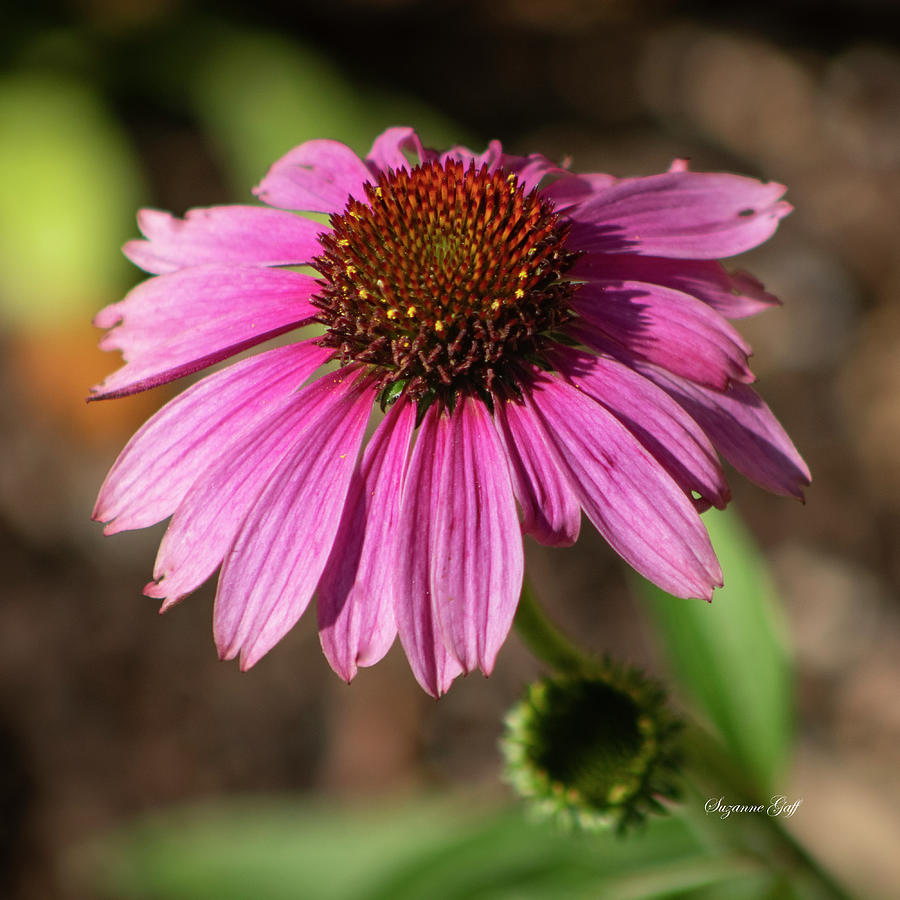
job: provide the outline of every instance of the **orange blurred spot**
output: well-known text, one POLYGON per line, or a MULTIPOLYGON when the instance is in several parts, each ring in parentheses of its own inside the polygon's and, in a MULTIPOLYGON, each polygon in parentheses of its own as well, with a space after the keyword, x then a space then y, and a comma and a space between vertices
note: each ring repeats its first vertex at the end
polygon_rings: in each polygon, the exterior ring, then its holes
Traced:
POLYGON ((35 419, 45 419, 79 442, 96 446, 121 443, 173 394, 168 386, 121 399, 86 403, 91 388, 121 365, 121 354, 100 351, 97 344, 102 332, 89 324, 68 324, 65 328, 13 333, 7 336, 8 364, 15 383, 35 419))

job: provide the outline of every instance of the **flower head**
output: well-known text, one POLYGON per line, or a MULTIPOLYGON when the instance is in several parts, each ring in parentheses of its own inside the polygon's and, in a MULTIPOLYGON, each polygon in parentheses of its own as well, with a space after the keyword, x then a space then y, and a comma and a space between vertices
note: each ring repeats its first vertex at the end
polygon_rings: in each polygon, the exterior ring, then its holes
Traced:
POLYGON ((347 680, 384 655, 398 634, 421 686, 437 696, 463 671, 490 671, 513 618, 523 574, 522 531, 551 546, 575 542, 582 509, 615 550, 638 571, 674 595, 709 598, 723 577, 698 512, 728 503, 729 491, 716 450, 749 478, 778 493, 800 496, 810 474, 785 433, 750 386, 749 347, 728 322, 777 303, 749 274, 728 272, 717 261, 767 240, 788 210, 781 186, 732 175, 690 173, 680 163, 667 173, 640 178, 574 174, 539 155, 508 156, 496 141, 481 155, 460 147, 441 154, 425 148, 411 128, 393 128, 379 136, 365 160, 334 140, 307 141, 276 162, 256 191, 266 206, 223 206, 189 211, 183 220, 149 209, 138 216, 144 238, 125 245, 129 258, 154 276, 97 315, 96 325, 110 329, 100 346, 122 350, 126 363, 95 390, 94 399, 123 396, 193 373, 308 323, 320 323, 320 334, 257 353, 208 375, 166 405, 135 434, 106 477, 94 514, 111 533, 170 519, 146 593, 171 606, 220 569, 213 629, 220 654, 250 667, 294 625, 316 593, 322 647, 333 668, 347 680), (387 412, 366 443, 366 424, 378 406, 387 412), (330 213, 327 227, 295 212, 330 213), (329 360, 338 367, 310 380, 329 360), (320 277, 295 270, 310 265, 320 277))

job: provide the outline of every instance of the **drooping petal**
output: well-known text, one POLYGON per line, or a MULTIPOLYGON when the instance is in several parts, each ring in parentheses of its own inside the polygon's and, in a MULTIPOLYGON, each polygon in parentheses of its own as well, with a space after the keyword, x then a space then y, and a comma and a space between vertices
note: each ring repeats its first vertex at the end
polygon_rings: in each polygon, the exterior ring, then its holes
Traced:
POLYGON ((668 592, 681 597, 711 598, 713 588, 722 584, 722 574, 705 529, 692 504, 680 488, 628 430, 611 413, 572 386, 550 377, 536 380, 530 392, 525 393, 527 407, 542 424, 546 438, 553 444, 588 517, 617 553, 636 570, 668 592))
POLYGON ((424 690, 436 698, 446 692, 452 682, 464 669, 445 646, 434 614, 431 595, 431 534, 433 527, 433 508, 437 501, 440 476, 447 447, 443 435, 439 435, 439 418, 436 404, 432 404, 423 418, 413 450, 403 492, 395 545, 394 590, 397 601, 395 613, 399 635, 414 675, 424 690))
POLYGON ((308 141, 294 148, 273 165, 253 194, 268 205, 284 209, 330 213, 343 210, 350 196, 365 202, 364 184, 372 179, 370 172, 354 151, 342 143, 332 140, 323 139, 308 141))
POLYGON ((679 375, 718 388, 723 388, 732 380, 750 382, 755 379, 747 364, 751 347, 725 319, 704 303, 685 293, 656 285, 633 281, 594 281, 581 286, 575 298, 574 308, 592 328, 598 329, 634 353, 679 375))
POLYGON ((672 396, 705 431, 719 452, 740 472, 752 481, 774 493, 803 499, 803 488, 811 484, 811 476, 808 468, 792 442, 769 408, 751 388, 736 383, 724 391, 715 391, 674 377, 655 367, 636 363, 644 373, 672 396))
POLYGON ((94 513, 94 519, 108 523, 104 530, 106 534, 153 525, 171 515, 194 482, 206 471, 216 465, 229 447, 275 412, 280 404, 334 353, 307 340, 268 351, 239 362, 203 379, 169 402, 141 427, 119 456, 101 487, 94 513))
POLYGON ((524 413, 520 404, 496 397, 494 421, 505 450, 516 498, 522 509, 522 531, 535 537, 540 543, 551 546, 570 546, 577 540, 581 522, 580 505, 555 458, 555 451, 546 444, 541 429, 536 428, 532 417, 524 413))
POLYGON ((227 264, 296 265, 308 262, 323 251, 316 237, 327 227, 313 221, 284 211, 261 207, 234 205, 191 209, 182 220, 160 210, 144 209, 138 213, 138 225, 147 240, 132 240, 125 244, 123 251, 130 260, 148 272, 158 274, 172 272, 184 267, 215 263, 227 264))
POLYGON ((642 444, 689 497, 695 491, 702 497, 696 504, 701 512, 710 505, 723 509, 730 499, 730 491, 715 450, 706 434, 681 406, 653 382, 627 366, 607 357, 592 356, 568 349, 553 357, 557 368, 575 386, 614 414, 642 444))
MULTIPOLYGON (((251 667, 291 629, 306 609, 329 557, 372 404, 372 380, 358 377, 344 392, 331 390, 304 428, 301 438, 280 459, 244 520, 223 561, 214 610, 214 632, 221 659, 231 659, 240 652, 242 671, 251 667)), ((339 373, 324 378, 334 383, 348 376, 339 373)))
POLYGON ((773 234, 779 222, 791 209, 791 205, 779 199, 785 191, 784 185, 762 182, 738 175, 676 171, 651 176, 622 179, 569 211, 574 220, 569 242, 573 250, 640 253, 653 256, 716 259, 741 253, 760 244, 773 234))
POLYGON ((394 616, 395 601, 393 575, 395 537, 410 440, 415 422, 415 405, 402 399, 395 403, 367 445, 360 468, 352 480, 340 527, 318 588, 318 620, 323 651, 336 672, 348 682, 355 676, 359 665, 368 666, 382 658, 392 644, 397 632, 394 616))
POLYGON ((766 292, 762 284, 746 272, 738 271, 729 274, 718 261, 673 259, 632 254, 601 254, 584 254, 575 264, 569 274, 575 279, 636 281, 655 284, 691 295, 702 301, 727 318, 741 318, 755 314, 780 303, 776 297, 766 292))
POLYGON ((413 154, 417 161, 414 165, 436 157, 434 151, 425 150, 418 135, 412 127, 391 127, 376 138, 366 160, 369 169, 376 178, 382 173, 391 170, 397 171, 401 169, 410 170, 410 164, 403 150, 413 154))
POLYGON ((491 673, 497 653, 510 629, 520 593, 523 574, 523 551, 512 490, 502 447, 483 402, 470 398, 460 399, 450 416, 440 418, 437 440, 445 445, 435 501, 431 507, 432 525, 429 535, 431 603, 445 643, 467 673, 479 666, 486 675, 491 673))
POLYGON ((252 266, 207 265, 189 268, 151 278, 138 285, 121 301, 104 308, 94 319, 98 327, 112 329, 99 342, 103 350, 121 349, 126 363, 94 389, 93 399, 107 399, 141 391, 187 375, 305 323, 317 313, 309 300, 318 287, 312 277, 289 271, 252 266))
POLYGON ((330 414, 338 415, 353 383, 349 380, 342 382, 335 376, 328 375, 298 392, 241 439, 233 442, 221 455, 219 461, 194 482, 177 508, 160 545, 154 570, 154 580, 143 589, 148 596, 166 600, 164 610, 201 585, 218 567, 256 499, 266 488, 273 472, 286 455, 304 446, 310 430, 327 425, 330 414))

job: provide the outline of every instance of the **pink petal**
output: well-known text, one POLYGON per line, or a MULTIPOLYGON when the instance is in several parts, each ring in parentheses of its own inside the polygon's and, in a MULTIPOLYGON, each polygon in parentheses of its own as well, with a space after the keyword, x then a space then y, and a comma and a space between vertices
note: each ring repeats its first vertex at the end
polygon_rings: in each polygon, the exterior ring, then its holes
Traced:
POLYGON ((321 642, 325 654, 335 671, 348 682, 355 676, 359 665, 372 665, 383 657, 392 644, 397 632, 394 616, 393 549, 410 440, 415 422, 415 405, 403 399, 396 402, 378 428, 366 448, 359 471, 355 473, 344 509, 344 515, 318 588, 318 617, 321 642))
POLYGON ((566 176, 570 174, 567 170, 541 154, 535 153, 525 157, 504 154, 501 161, 501 165, 504 169, 513 173, 517 176, 518 183, 528 192, 538 187, 545 177, 553 175, 561 175, 566 176))
POLYGON ((811 476, 808 468, 788 436, 768 407, 750 387, 734 383, 727 391, 714 391, 672 376, 654 367, 636 364, 650 378, 672 396, 705 431, 719 452, 742 474, 764 488, 777 494, 803 498, 803 488, 811 483, 811 476))
POLYGON ((717 261, 673 259, 627 254, 604 254, 587 254, 578 260, 570 273, 571 278, 643 282, 655 284, 691 295, 702 301, 727 318, 740 318, 752 315, 779 304, 778 299, 765 291, 762 284, 744 271, 729 273, 717 261))
POLYGON ((340 384, 349 380, 344 372, 322 379, 330 381, 333 393, 325 398, 306 424, 301 437, 273 469, 224 558, 214 609, 214 632, 221 659, 231 659, 240 651, 242 671, 251 667, 291 629, 307 607, 331 551, 372 404, 372 381, 361 377, 347 387, 340 384))
POLYGON ((284 209, 330 213, 343 211, 350 196, 366 203, 364 184, 372 180, 370 172, 356 154, 344 144, 331 140, 312 140, 295 147, 273 165, 254 193, 268 205, 284 209))
POLYGON ((630 351, 686 378, 721 389, 732 380, 747 382, 755 379, 748 366, 749 345, 727 321, 708 306, 690 295, 657 285, 633 281, 595 281, 582 285, 575 298, 573 307, 591 327, 612 338, 630 351))
POLYGON ((375 177, 389 170, 397 171, 401 169, 410 170, 410 164, 403 150, 413 154, 416 160, 415 165, 435 156, 434 151, 426 151, 414 129, 407 127, 391 127, 376 138, 366 160, 369 169, 375 177))
POLYGON ((581 203, 591 199, 597 193, 604 190, 614 184, 617 180, 614 176, 602 173, 576 174, 567 171, 562 177, 542 189, 541 193, 544 197, 552 202, 557 212, 569 210, 581 203))
POLYGON ((253 264, 270 266, 303 264, 323 251, 316 237, 326 228, 320 224, 283 211, 260 207, 234 205, 189 210, 183 220, 158 210, 144 209, 138 213, 138 225, 147 240, 134 240, 125 244, 123 251, 132 262, 149 272, 156 274, 172 272, 184 267, 211 263, 234 264, 253 264))
POLYGON ((489 144, 487 149, 479 155, 465 146, 456 146, 440 155, 440 162, 444 163, 451 159, 461 162, 467 167, 473 163, 478 170, 483 166, 487 166, 489 171, 493 172, 502 162, 504 158, 501 141, 493 140, 489 144))
POLYGON ((295 272, 251 266, 229 266, 212 265, 194 267, 150 278, 133 289, 124 299, 103 309, 94 319, 97 327, 113 329, 101 339, 100 347, 105 350, 121 349, 127 363, 96 387, 92 399, 108 399, 144 390, 189 374, 305 323, 318 312, 308 301, 318 288, 315 279, 295 272))
POLYGON ((554 451, 546 444, 540 428, 535 428, 533 419, 523 412, 521 404, 496 397, 494 421, 505 449, 516 498, 521 506, 523 515, 522 530, 536 538, 542 544, 553 546, 570 546, 576 542, 580 529, 581 519, 580 506, 555 458, 554 451))
POLYGON ((439 160, 443 163, 450 159, 460 161, 466 166, 473 163, 477 169, 486 164, 491 173, 500 167, 516 175, 519 182, 527 192, 537 187, 545 176, 556 174, 568 174, 567 170, 561 167, 541 154, 535 153, 525 157, 502 153, 502 144, 494 139, 483 153, 478 154, 463 146, 455 146, 441 155, 439 160))
POLYGON ((695 503, 701 512, 711 505, 724 509, 730 499, 730 492, 716 452, 703 430, 675 401, 651 381, 627 366, 609 358, 592 356, 568 349, 555 357, 556 367, 573 385, 609 410, 632 433, 690 498, 693 491, 701 495, 702 500, 695 503))
POLYGON ((171 515, 194 482, 206 471, 214 467, 232 444, 277 411, 280 402, 290 396, 334 352, 305 341, 269 351, 241 361, 201 380, 168 403, 141 427, 118 457, 102 486, 94 512, 94 518, 107 523, 106 534, 149 526, 171 515))
POLYGON ((424 690, 436 698, 446 692, 455 677, 463 671, 459 662, 448 651, 440 634, 431 601, 431 565, 430 550, 433 525, 433 509, 438 496, 440 475, 446 450, 445 440, 438 435, 439 426, 437 409, 434 403, 425 414, 417 436, 404 485, 395 545, 394 588, 397 604, 395 612, 400 638, 415 677, 424 690))
POLYGON ((327 375, 294 395, 256 428, 232 443, 190 488, 177 508, 161 543, 154 570, 155 581, 144 589, 148 596, 166 599, 164 610, 203 583, 218 567, 256 499, 266 488, 273 472, 286 456, 306 446, 315 428, 324 428, 334 408, 344 402, 353 380, 340 381, 337 375, 327 375))
POLYGON ((711 599, 713 588, 722 584, 722 574, 704 527, 690 500, 638 441, 611 413, 576 389, 552 377, 535 381, 530 398, 526 395, 527 408, 543 423, 546 438, 553 446, 588 517, 614 550, 641 574, 675 596, 711 599))
POLYGON ((773 234, 780 219, 790 211, 791 205, 779 199, 785 191, 784 186, 735 175, 676 171, 651 176, 622 179, 571 210, 575 221, 569 237, 569 245, 576 250, 611 252, 629 252, 655 256, 712 259, 731 256, 758 246, 773 234))
POLYGON ((431 507, 432 524, 429 537, 431 601, 445 644, 468 673, 478 665, 486 675, 492 671, 496 656, 511 627, 523 580, 523 549, 512 490, 502 446, 483 402, 469 398, 459 401, 450 416, 439 419, 437 440, 444 443, 443 460, 434 501, 431 507))

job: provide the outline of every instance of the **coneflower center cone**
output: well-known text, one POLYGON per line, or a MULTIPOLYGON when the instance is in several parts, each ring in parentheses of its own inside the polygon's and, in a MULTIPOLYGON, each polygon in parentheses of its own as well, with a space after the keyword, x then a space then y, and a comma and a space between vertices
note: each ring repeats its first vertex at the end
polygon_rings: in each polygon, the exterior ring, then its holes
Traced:
POLYGON ((366 363, 388 393, 405 387, 411 399, 452 403, 459 393, 487 396, 505 386, 515 391, 525 361, 540 363, 554 332, 573 316, 568 305, 577 285, 564 277, 578 256, 564 247, 569 227, 535 190, 526 191, 513 173, 453 161, 425 163, 410 170, 389 170, 365 188, 368 204, 351 198, 343 212, 331 217, 332 231, 319 236, 323 252, 312 264, 324 278, 314 302, 328 331, 320 343, 338 349, 342 363, 366 363))

